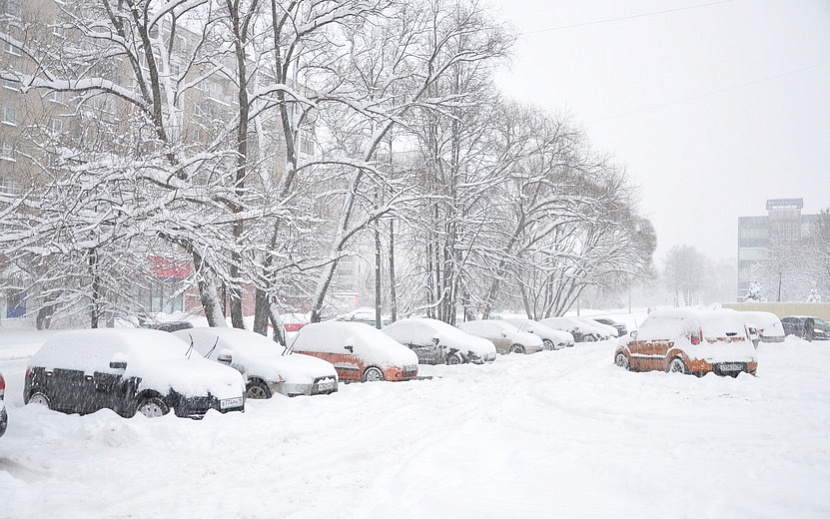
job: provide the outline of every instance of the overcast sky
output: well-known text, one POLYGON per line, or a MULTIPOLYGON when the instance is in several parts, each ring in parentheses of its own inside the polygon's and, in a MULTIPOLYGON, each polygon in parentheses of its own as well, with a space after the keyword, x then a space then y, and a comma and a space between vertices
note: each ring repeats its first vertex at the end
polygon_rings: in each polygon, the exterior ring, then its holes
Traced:
POLYGON ((510 22, 522 34, 516 44, 510 71, 499 77, 500 88, 510 97, 568 116, 584 128, 595 149, 612 154, 616 162, 625 167, 633 184, 640 186, 641 210, 654 223, 658 236, 657 264, 673 245, 690 244, 713 259, 734 258, 737 252, 737 217, 766 214, 765 203, 768 198, 804 198, 805 214, 830 208, 830 0, 487 0, 496 17, 510 22))

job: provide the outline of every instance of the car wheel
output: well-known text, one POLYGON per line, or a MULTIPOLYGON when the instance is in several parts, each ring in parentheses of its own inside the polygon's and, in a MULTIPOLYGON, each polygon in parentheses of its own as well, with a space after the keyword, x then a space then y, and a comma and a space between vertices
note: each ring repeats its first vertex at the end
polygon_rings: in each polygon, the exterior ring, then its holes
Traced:
POLYGON ((669 372, 685 374, 688 372, 687 367, 681 358, 675 357, 669 364, 669 372))
POLYGON ((136 410, 148 418, 160 417, 165 415, 169 412, 169 408, 165 402, 159 397, 151 397, 142 401, 136 410))
POLYGON ((627 371, 631 370, 630 369, 630 365, 627 356, 621 352, 616 355, 615 360, 615 364, 620 367, 621 367, 627 371))
POLYGON ((257 380, 253 380, 247 384, 246 389, 246 397, 253 399, 266 399, 271 398, 272 392, 264 382, 257 380))
POLYGON ((525 352, 525 348, 521 345, 517 344, 513 344, 509 349, 509 353, 524 354, 525 352))
POLYGON ((39 391, 32 394, 29 398, 28 403, 30 404, 34 403, 35 404, 45 405, 47 408, 51 409, 51 403, 49 399, 45 393, 39 391))
POLYGON ((596 337, 592 334, 587 334, 582 336, 582 341, 585 342, 594 342, 596 341, 596 337))
POLYGON ((549 339, 543 339, 543 349, 546 351, 550 351, 555 349, 555 346, 553 342, 549 339))
POLYGON ((463 359, 459 353, 455 353, 447 357, 446 363, 450 365, 458 365, 463 363, 463 359))
POLYGON ((364 372, 363 377, 363 381, 365 382, 380 381, 384 381, 384 376, 382 372, 379 368, 375 367, 368 367, 364 372))

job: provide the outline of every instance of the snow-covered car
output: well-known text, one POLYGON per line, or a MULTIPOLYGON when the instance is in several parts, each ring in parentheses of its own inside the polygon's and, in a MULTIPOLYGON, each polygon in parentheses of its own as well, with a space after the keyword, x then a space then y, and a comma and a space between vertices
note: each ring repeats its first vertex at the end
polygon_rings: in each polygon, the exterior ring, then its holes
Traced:
POLYGON ((381 331, 366 324, 354 322, 332 321, 307 324, 298 331, 291 345, 291 349, 296 352, 321 358, 333 364, 341 381, 400 381, 414 379, 418 374, 418 358, 416 354, 381 331))
POLYGON ((571 317, 551 317, 540 320, 539 322, 554 329, 566 331, 571 334, 576 342, 593 342, 601 340, 606 337, 607 332, 604 330, 571 317))
POLYGON ((186 343, 170 333, 146 329, 94 329, 60 332, 50 336, 31 358, 25 375, 24 402, 42 404, 60 412, 86 414, 108 407, 123 417, 132 417, 138 412, 151 417, 167 414, 172 408, 179 417, 202 418, 211 408, 220 412, 243 411, 245 402, 245 384, 239 372, 229 367, 204 359, 186 343))
POLYGON ((178 320, 176 321, 167 321, 155 323, 146 323, 141 326, 142 328, 153 329, 168 332, 174 332, 180 330, 193 328, 193 324, 188 321, 178 320))
POLYGON ((592 320, 604 325, 611 326, 616 332, 616 337, 623 337, 628 334, 628 330, 626 325, 622 323, 617 322, 609 318, 601 317, 592 318, 592 320))
POLYGON ((798 316, 786 316, 780 319, 786 336, 787 335, 795 335, 809 341, 818 340, 826 340, 830 339, 830 326, 824 320, 814 316, 808 316, 800 315, 798 316))
POLYGON ((459 329, 467 333, 487 339, 495 345, 497 351, 502 354, 513 353, 535 353, 543 350, 544 346, 541 338, 530 333, 520 331, 516 326, 505 321, 499 320, 483 320, 463 322, 458 325, 459 329))
POLYGON ((336 371, 331 363, 318 358, 300 354, 293 354, 281 345, 262 335, 243 329, 223 327, 195 328, 173 332, 176 336, 187 342, 192 341, 197 352, 207 359, 227 363, 241 373, 246 383, 246 393, 248 398, 270 398, 275 392, 289 396, 327 394, 335 392, 338 388, 338 380, 336 371))
POLYGON ((783 342, 785 338, 784 328, 780 319, 774 314, 770 312, 756 311, 742 311, 741 313, 744 315, 748 326, 755 329, 759 342, 783 342))
MULTIPOLYGON (((375 327, 376 323, 376 316, 375 309, 370 307, 360 307, 346 314, 339 315, 333 320, 341 321, 361 323, 375 327)), ((387 316, 381 316, 381 327, 392 323, 391 319, 387 316)))
POLYGON ((5 381, 3 377, 2 373, 0 373, 0 437, 2 437, 7 429, 8 419, 7 413, 5 407, 4 395, 5 393, 5 381))
POLYGON ((614 355, 615 364, 628 370, 636 371, 659 370, 671 372, 690 373, 700 376, 710 372, 720 375, 737 376, 741 371, 755 375, 758 366, 755 349, 752 345, 744 318, 739 312, 730 309, 708 310, 679 309, 652 312, 628 338, 622 339, 614 355))
POLYGON ((568 332, 561 330, 557 330, 537 321, 525 318, 507 318, 504 320, 518 327, 520 331, 530 333, 536 335, 542 339, 544 350, 555 350, 574 346, 574 337, 568 332))
POLYGON ((486 339, 466 333, 442 321, 429 318, 409 318, 399 320, 382 328, 382 331, 398 342, 411 349, 418 357, 420 364, 440 364, 481 363, 494 361, 497 355, 495 345, 486 339))
POLYGON ((592 318, 579 316, 571 316, 570 318, 582 324, 584 330, 589 330, 590 333, 598 337, 598 340, 605 340, 618 337, 618 332, 615 327, 601 323, 592 318))

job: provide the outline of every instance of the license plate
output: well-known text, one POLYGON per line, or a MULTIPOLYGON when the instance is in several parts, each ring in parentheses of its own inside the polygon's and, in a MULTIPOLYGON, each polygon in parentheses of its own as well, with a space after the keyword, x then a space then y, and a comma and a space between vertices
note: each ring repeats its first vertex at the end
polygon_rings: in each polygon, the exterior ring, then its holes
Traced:
POLYGON ((737 363, 724 363, 720 364, 720 370, 723 371, 739 371, 743 370, 743 364, 737 363))
POLYGON ((326 391, 330 391, 334 389, 335 385, 335 382, 331 381, 332 382, 322 382, 318 384, 318 391, 322 392, 326 391))
POLYGON ((237 397, 235 398, 224 399, 220 401, 220 409, 224 409, 236 407, 241 407, 243 404, 243 397, 237 397))

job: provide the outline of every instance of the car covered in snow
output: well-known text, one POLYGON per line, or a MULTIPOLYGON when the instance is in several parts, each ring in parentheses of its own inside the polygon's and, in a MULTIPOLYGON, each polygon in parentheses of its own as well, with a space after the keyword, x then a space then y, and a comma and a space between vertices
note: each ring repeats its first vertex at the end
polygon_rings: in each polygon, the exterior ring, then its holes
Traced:
POLYGON ((418 374, 418 358, 416 354, 381 331, 369 325, 357 322, 327 321, 306 325, 298 331, 291 345, 291 349, 295 352, 318 357, 333 364, 341 381, 400 381, 414 379, 418 374))
POLYGON ((211 409, 224 413, 244 410, 245 386, 241 375, 234 369, 202 358, 190 345, 170 333, 146 329, 93 329, 60 332, 50 336, 31 358, 25 375, 24 402, 42 404, 60 412, 86 414, 108 408, 125 417, 132 417, 138 412, 151 417, 167 414, 171 409, 180 417, 201 418, 211 409))
POLYGON ((620 343, 614 354, 615 364, 628 370, 637 371, 660 370, 670 372, 690 373, 700 376, 710 372, 720 375, 737 376, 741 371, 755 375, 758 365, 756 355, 744 318, 738 311, 726 309, 712 310, 675 309, 652 312, 629 337, 620 339, 620 343))
POLYGON ((440 364, 481 363, 494 361, 497 355, 495 346, 490 340, 466 333, 451 325, 437 319, 425 318, 407 318, 399 320, 384 327, 382 331, 398 342, 411 349, 418 357, 420 364, 440 364))
POLYGON ((276 342, 262 335, 243 329, 224 327, 212 327, 210 328, 196 328, 174 332, 176 336, 187 342, 192 341, 195 349, 205 358, 219 362, 227 363, 241 373, 245 379, 247 397, 256 399, 269 398, 276 392, 289 396, 327 394, 337 391, 338 387, 337 373, 332 364, 316 357, 292 353, 276 342))
POLYGON ((540 320, 539 322, 551 328, 566 331, 571 334, 576 342, 594 342, 608 338, 608 330, 599 327, 599 323, 588 323, 573 317, 551 317, 540 320))
POLYGON ((797 315, 799 316, 784 316, 781 320, 785 335, 795 335, 809 341, 818 340, 830 340, 830 324, 815 316, 797 315))
POLYGON ((4 398, 5 392, 5 381, 1 372, 0 375, 0 437, 3 436, 7 428, 8 420, 8 416, 6 411, 4 398))
POLYGON ((742 311, 751 333, 754 329, 758 342, 783 342, 785 338, 785 334, 783 325, 780 319, 774 314, 770 312, 756 311, 742 311))
POLYGON ((497 351, 502 354, 513 353, 535 353, 543 350, 544 346, 541 338, 530 333, 520 331, 516 326, 500 319, 461 322, 457 327, 467 333, 487 339, 495 345, 497 351))
POLYGON ((517 327, 520 331, 533 334, 541 338, 543 342, 543 346, 545 350, 555 350, 574 346, 574 338, 570 333, 563 330, 557 330, 537 321, 525 318, 507 318, 504 320, 517 327))
POLYGON ((605 317, 595 317, 591 319, 603 325, 610 326, 614 329, 616 333, 616 337, 623 337, 628 334, 628 330, 626 325, 605 317))

